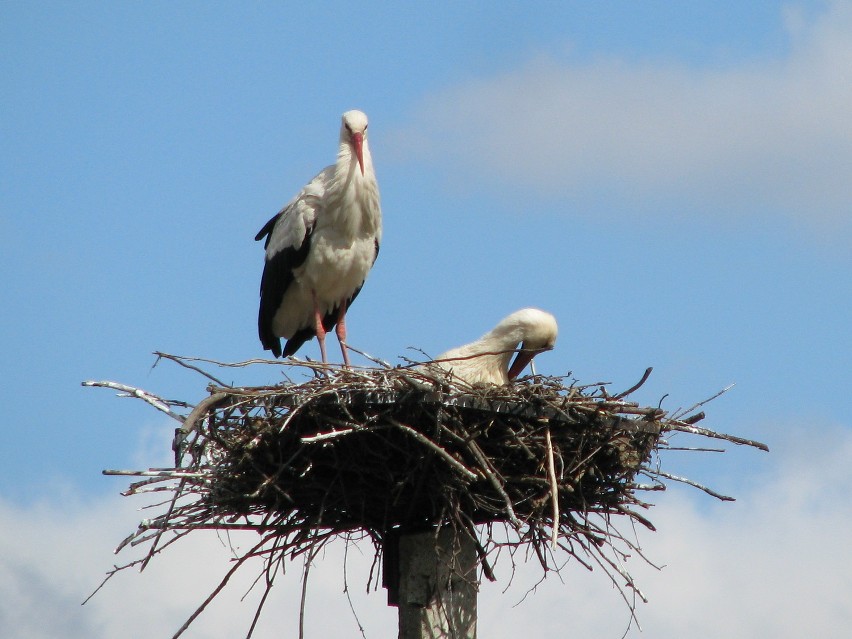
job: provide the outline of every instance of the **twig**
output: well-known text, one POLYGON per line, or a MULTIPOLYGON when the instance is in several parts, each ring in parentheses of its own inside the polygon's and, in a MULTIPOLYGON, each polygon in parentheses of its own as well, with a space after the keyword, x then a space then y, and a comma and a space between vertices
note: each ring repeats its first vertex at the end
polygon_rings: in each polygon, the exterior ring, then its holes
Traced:
POLYGON ((362 430, 362 428, 351 428, 327 432, 311 436, 305 436, 299 438, 302 444, 309 444, 336 439, 362 430))
POLYGON ((219 584, 185 622, 172 637, 172 639, 178 639, 198 616, 202 613, 207 606, 224 588, 232 576, 253 553, 267 543, 270 537, 266 537, 260 542, 254 546, 250 552, 235 561, 234 566, 228 571, 219 584))
POLYGON ((558 488, 556 478, 553 450, 549 426, 545 430, 547 452, 547 463, 548 477, 550 481, 552 509, 552 523, 551 546, 554 550, 557 546, 560 519, 559 516, 559 507, 558 488))
POLYGON ((686 409, 680 410, 674 413, 671 417, 672 420, 678 420, 680 416, 687 415, 696 409, 704 405, 717 398, 735 386, 733 382, 712 396, 702 401, 701 401, 686 409))
POLYGON ((207 415, 208 411, 229 398, 228 394, 224 392, 217 392, 208 396, 197 404, 183 422, 181 427, 176 430, 175 436, 172 446, 175 456, 175 466, 180 466, 183 453, 183 448, 186 437, 196 429, 198 421, 207 415))
POLYGON ((320 548, 314 548, 305 555, 301 588, 300 601, 299 624, 299 639, 304 639, 304 631, 305 611, 307 590, 308 578, 311 566, 314 558, 319 549, 320 548))
POLYGON ((629 395, 640 388, 643 385, 650 375, 653 369, 652 367, 648 367, 641 378, 636 384, 625 391, 614 396, 611 398, 617 400, 629 395))
POLYGON ((366 639, 366 634, 363 626, 361 623, 352 601, 348 580, 347 568, 348 566, 348 556, 350 544, 348 537, 345 541, 343 568, 344 592, 346 595, 350 610, 357 625, 362 638, 362 639, 366 639))
POLYGON ((460 473, 472 481, 478 479, 478 476, 458 461, 444 449, 414 429, 392 418, 388 418, 389 422, 421 443, 425 445, 435 452, 460 473))
POLYGON ((702 411, 689 416, 684 418, 679 421, 683 422, 683 423, 692 425, 704 419, 706 414, 702 411))
POLYGON ((723 501, 735 501, 735 498, 718 493, 707 487, 699 483, 689 479, 664 472, 660 470, 655 470, 653 471, 642 471, 648 474, 657 475, 675 481, 687 484, 699 489, 714 497, 723 501))
POLYGON ((347 349, 355 352, 374 363, 386 369, 392 369, 393 367, 387 362, 371 355, 348 344, 347 345, 347 349))
POLYGON ((740 445, 744 445, 756 448, 768 452, 769 450, 768 446, 760 442, 722 433, 718 433, 710 430, 675 421, 671 421, 666 424, 665 429, 690 433, 727 441, 740 445))
POLYGON ((510 522, 518 529, 522 526, 515 513, 511 498, 508 495, 500 482, 492 471, 489 463, 482 451, 475 441, 472 440, 468 442, 468 447, 480 463, 480 467, 491 484, 503 499, 507 515, 510 522))
POLYGON ((186 358, 183 358, 158 351, 153 352, 157 357, 157 359, 152 367, 156 367, 160 359, 166 359, 174 362, 188 369, 193 370, 206 377, 215 383, 222 387, 229 386, 211 374, 196 366, 187 363, 186 358))
POLYGON ((108 388, 122 392, 128 396, 132 396, 141 399, 158 410, 166 414, 170 417, 182 423, 184 421, 184 417, 172 411, 165 400, 153 394, 138 388, 110 381, 85 381, 80 384, 85 387, 97 387, 108 388))
POLYGON ((207 478, 211 476, 211 472, 199 471, 188 471, 178 468, 166 470, 152 470, 146 471, 126 470, 104 469, 101 474, 108 476, 134 476, 158 478, 207 478))

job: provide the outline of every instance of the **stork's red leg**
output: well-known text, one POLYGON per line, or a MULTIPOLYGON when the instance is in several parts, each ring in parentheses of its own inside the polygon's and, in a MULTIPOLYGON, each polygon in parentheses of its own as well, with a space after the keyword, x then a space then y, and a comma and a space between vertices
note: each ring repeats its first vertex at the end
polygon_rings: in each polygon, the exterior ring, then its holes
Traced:
POLYGON ((321 353, 322 362, 327 364, 327 359, 325 341, 326 332, 323 326, 322 319, 315 291, 312 291, 312 295, 314 311, 315 330, 321 353))
POLYGON ((346 344, 346 335, 345 316, 347 308, 345 299, 340 306, 338 314, 338 320, 336 326, 336 332, 341 349, 345 366, 349 369, 350 365, 348 355, 348 348, 346 344))

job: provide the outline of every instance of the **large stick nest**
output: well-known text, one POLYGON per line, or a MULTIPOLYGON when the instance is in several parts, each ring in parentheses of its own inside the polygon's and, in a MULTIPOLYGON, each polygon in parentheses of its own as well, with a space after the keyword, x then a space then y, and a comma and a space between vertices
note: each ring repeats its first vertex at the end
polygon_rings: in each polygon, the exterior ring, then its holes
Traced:
POLYGON ((190 468, 202 474, 187 481, 202 494, 208 522, 274 513, 278 525, 323 528, 343 532, 362 528, 379 537, 395 527, 413 531, 452 521, 458 524, 508 522, 544 527, 551 524, 549 460, 553 458, 563 525, 576 529, 572 512, 617 512, 634 501, 632 481, 661 435, 660 411, 654 408, 633 419, 617 414, 625 405, 588 395, 578 388, 565 389, 557 379, 541 379, 505 388, 461 389, 449 383, 441 391, 395 383, 412 375, 380 370, 336 374, 294 386, 244 389, 211 388, 210 404, 197 423, 197 435, 187 448, 190 468))
MULTIPOLYGON (((696 411, 704 402, 671 414, 657 407, 642 407, 628 398, 646 379, 650 368, 635 387, 613 395, 605 384, 575 385, 562 378, 535 376, 504 387, 473 388, 449 377, 436 378, 411 368, 328 369, 305 365, 316 375, 307 381, 264 387, 232 387, 218 381, 208 386, 209 395, 184 418, 170 409, 183 405, 110 382, 86 383, 117 388, 140 397, 183 422, 175 433, 175 468, 144 471, 104 471, 109 473, 146 476, 127 493, 166 489, 174 493, 164 513, 145 521, 124 543, 152 540, 146 562, 156 553, 163 531, 172 531, 179 537, 198 529, 252 529, 261 534, 261 543, 247 555, 267 554, 267 561, 312 552, 331 538, 366 532, 375 542, 378 556, 395 535, 448 525, 476 543, 485 574, 491 578, 488 554, 506 545, 531 548, 545 570, 558 569, 557 547, 589 568, 595 562, 622 585, 634 587, 620 560, 640 548, 611 525, 615 516, 652 528, 641 492, 665 489, 664 479, 686 482, 722 499, 730 499, 694 482, 662 471, 657 453, 668 446, 668 434, 686 432, 764 448, 762 444, 696 427, 705 414, 696 411), (509 532, 499 541, 492 533, 496 524, 509 532)), ((193 368, 186 359, 159 354, 193 368)))

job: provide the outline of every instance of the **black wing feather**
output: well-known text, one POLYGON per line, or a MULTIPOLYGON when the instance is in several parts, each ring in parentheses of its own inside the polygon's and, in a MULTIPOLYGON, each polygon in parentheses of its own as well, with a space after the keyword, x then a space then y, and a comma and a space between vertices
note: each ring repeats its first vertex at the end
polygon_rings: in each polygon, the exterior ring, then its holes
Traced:
MULTIPOLYGON (((258 335, 265 350, 271 350, 274 356, 278 357, 282 355, 281 345, 279 336, 275 335, 272 327, 273 319, 278 310, 287 291, 294 279, 293 271, 304 262, 310 249, 312 229, 308 229, 300 247, 288 247, 266 258, 260 286, 260 304, 258 316, 258 335)), ((256 242, 266 236, 265 246, 267 248, 276 223, 281 216, 280 212, 268 222, 255 237, 256 242)), ((310 336, 302 340, 303 344, 310 336)))
POLYGON ((295 332, 293 336, 286 342, 283 352, 283 357, 286 357, 295 354, 304 343, 314 337, 316 333, 314 327, 306 327, 295 332))
POLYGON ((255 241, 259 241, 261 239, 265 236, 267 236, 265 241, 264 248, 267 248, 272 234, 272 231, 276 223, 281 216, 283 211, 278 213, 270 219, 256 235, 255 237, 255 241))

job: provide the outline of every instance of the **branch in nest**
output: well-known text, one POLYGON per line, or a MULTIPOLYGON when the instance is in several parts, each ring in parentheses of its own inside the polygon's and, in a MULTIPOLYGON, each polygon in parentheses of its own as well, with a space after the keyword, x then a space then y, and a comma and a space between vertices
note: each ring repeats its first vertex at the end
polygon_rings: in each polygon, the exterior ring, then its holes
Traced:
POLYGON ((120 396, 135 397, 141 399, 158 410, 166 414, 170 417, 182 423, 185 418, 171 410, 169 406, 169 402, 153 394, 138 388, 110 381, 85 381, 80 384, 85 387, 102 387, 120 391, 120 396))

